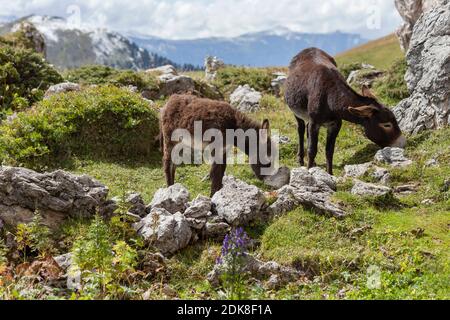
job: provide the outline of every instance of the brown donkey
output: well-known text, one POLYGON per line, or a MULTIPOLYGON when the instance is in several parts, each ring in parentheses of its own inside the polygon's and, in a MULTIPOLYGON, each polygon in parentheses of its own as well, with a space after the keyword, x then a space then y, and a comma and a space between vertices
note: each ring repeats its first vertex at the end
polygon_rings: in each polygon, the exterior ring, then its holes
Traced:
POLYGON ((328 172, 332 175, 333 167, 333 159, 336 140, 341 128, 343 120, 358 124, 364 127, 367 138, 381 147, 393 146, 404 147, 407 141, 402 134, 395 117, 391 110, 379 103, 367 87, 364 87, 362 95, 358 94, 347 84, 346 80, 338 71, 336 61, 324 51, 315 48, 311 48, 303 51, 294 58, 291 63, 286 88, 286 102, 295 115, 298 123, 299 145, 299 162, 303 167, 305 154, 304 144, 306 128, 308 131, 308 168, 315 167, 320 126, 325 126, 328 130, 328 134, 326 147, 327 165, 328 172))
MULTIPOLYGON (((226 150, 230 147, 238 147, 249 156, 254 154, 252 147, 256 150, 257 155, 251 163, 252 170, 259 179, 264 180, 263 169, 267 169, 272 167, 271 155, 272 153, 272 145, 270 137, 270 128, 269 121, 265 120, 262 125, 258 124, 224 102, 200 98, 190 95, 173 95, 165 106, 161 111, 161 118, 160 122, 161 130, 161 146, 163 153, 163 164, 168 186, 175 184, 175 176, 176 166, 172 158, 172 153, 175 147, 180 144, 180 141, 172 141, 174 133, 179 129, 186 130, 193 138, 195 134, 195 124, 201 121, 202 127, 201 138, 209 129, 214 129, 221 133, 224 138, 223 143, 222 154, 217 155, 221 161, 213 161, 210 176, 212 181, 211 192, 212 196, 223 187, 222 181, 227 167, 226 150), (244 143, 239 142, 236 136, 233 137, 233 141, 226 141, 227 130, 242 130, 242 132, 249 132, 254 129, 256 140, 256 146, 251 146, 251 139, 245 134, 244 143), (259 152, 263 146, 267 152, 267 157, 261 157, 259 152)), ((195 150, 194 142, 191 140, 189 148, 195 150)), ((206 143, 202 140, 199 145, 203 150, 206 143)))

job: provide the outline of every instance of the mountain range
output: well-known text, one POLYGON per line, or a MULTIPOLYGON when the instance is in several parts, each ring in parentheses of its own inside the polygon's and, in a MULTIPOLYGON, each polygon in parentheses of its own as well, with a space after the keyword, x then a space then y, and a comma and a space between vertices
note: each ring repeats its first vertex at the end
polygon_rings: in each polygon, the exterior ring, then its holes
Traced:
POLYGON ((58 68, 63 69, 73 68, 88 64, 101 64, 123 69, 146 69, 168 64, 172 64, 178 68, 190 70, 202 67, 206 56, 210 55, 219 57, 227 64, 250 66, 255 67, 278 66, 287 66, 294 55, 303 49, 310 47, 318 47, 333 55, 347 50, 366 42, 360 35, 347 33, 337 32, 325 34, 303 33, 294 32, 284 27, 279 27, 268 31, 246 34, 233 38, 210 38, 186 40, 170 40, 151 36, 129 33, 125 35, 102 28, 72 25, 65 18, 33 15, 26 17, 12 20, 12 17, 2 17, 3 21, 9 21, 0 24, 0 35, 9 32, 15 31, 22 22, 32 23, 44 36, 47 46, 47 59, 58 68))
POLYGON ((112 32, 101 28, 83 28, 72 25, 64 19, 59 17, 41 16, 34 15, 0 25, 0 34, 16 31, 22 22, 28 22, 33 24, 44 36, 47 48, 47 59, 53 64, 61 69, 66 69, 79 67, 84 65, 93 64, 105 65, 121 69, 146 69, 168 64, 175 64, 172 61, 157 54, 148 52, 127 38, 116 32, 112 32))
POLYGON ((255 67, 278 66, 286 66, 295 55, 303 49, 310 47, 318 47, 333 55, 340 53, 367 42, 361 35, 338 32, 323 34, 302 33, 294 32, 288 29, 279 27, 269 31, 247 34, 233 38, 211 38, 188 40, 169 40, 139 35, 129 35, 129 38, 142 47, 179 63, 189 63, 195 65, 203 65, 205 57, 209 55, 220 57, 226 64, 242 65, 255 67))

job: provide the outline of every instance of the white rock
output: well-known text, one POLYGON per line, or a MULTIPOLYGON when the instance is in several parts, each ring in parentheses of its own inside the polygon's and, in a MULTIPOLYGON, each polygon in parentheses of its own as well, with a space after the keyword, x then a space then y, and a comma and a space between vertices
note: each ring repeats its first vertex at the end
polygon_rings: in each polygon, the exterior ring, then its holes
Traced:
POLYGON ((207 58, 206 56, 204 67, 205 65, 205 77, 207 81, 212 81, 216 78, 218 70, 219 70, 225 66, 225 63, 220 59, 216 57, 208 56, 207 58))
POLYGON ((250 185, 231 176, 226 176, 223 180, 223 188, 214 195, 212 199, 213 206, 219 217, 224 219, 229 225, 236 226, 245 225, 254 220, 257 220, 260 216, 261 212, 266 200, 263 192, 255 186, 250 185))
POLYGON ((187 218, 196 218, 194 219, 204 218, 206 219, 208 215, 211 211, 212 205, 211 199, 207 197, 199 195, 195 200, 188 204, 188 207, 184 214, 187 218))
POLYGON ((158 208, 162 208, 173 214, 178 213, 176 212, 184 213, 187 209, 190 197, 189 191, 185 187, 180 184, 176 184, 168 188, 164 188, 160 189, 156 192, 152 201, 147 209, 147 213, 152 209, 158 208))
POLYGON ((351 192, 351 193, 355 195, 366 196, 383 196, 392 193, 392 189, 388 187, 369 183, 367 183, 360 181, 356 181, 356 182, 351 192))
POLYGON ((248 85, 243 85, 245 86, 240 86, 231 94, 230 99, 231 105, 240 111, 245 112, 257 112, 260 108, 260 102, 262 98, 262 94, 259 92, 253 89, 248 85))
POLYGON ((66 83, 62 83, 51 86, 46 92, 45 94, 45 98, 48 98, 53 95, 61 93, 77 91, 81 91, 81 87, 80 85, 75 83, 65 82, 66 83))
POLYGON ((264 180, 264 182, 266 185, 271 187, 275 189, 279 189, 286 185, 288 185, 290 181, 290 169, 286 167, 281 167, 275 175, 266 177, 264 180))
POLYGON ((180 213, 172 214, 164 209, 160 208, 154 208, 149 215, 140 222, 135 224, 134 227, 138 232, 138 234, 144 238, 148 243, 153 245, 157 248, 164 254, 173 254, 182 249, 188 246, 192 237, 192 232, 188 222, 184 216, 180 213))
POLYGON ((438 3, 432 9, 421 15, 415 23, 407 58, 408 68, 405 77, 411 96, 403 101, 393 110, 402 131, 415 134, 426 130, 443 128, 450 124, 450 79, 448 75, 450 71, 450 1, 444 0, 434 2, 438 3))
POLYGON ((411 165, 413 162, 405 157, 404 153, 404 149, 387 147, 377 152, 375 156, 375 161, 381 163, 388 164, 395 167, 405 167, 411 165))

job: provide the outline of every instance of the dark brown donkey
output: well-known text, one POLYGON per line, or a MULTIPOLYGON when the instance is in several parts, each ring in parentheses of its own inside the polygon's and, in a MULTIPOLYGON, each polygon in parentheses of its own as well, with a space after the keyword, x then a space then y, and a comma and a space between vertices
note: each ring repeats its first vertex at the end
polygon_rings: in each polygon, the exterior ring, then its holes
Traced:
MULTIPOLYGON (((175 176, 176 166, 172 158, 172 151, 181 141, 172 141, 172 137, 174 132, 179 129, 187 130, 192 137, 194 137, 195 123, 202 122, 202 137, 209 129, 215 129, 221 132, 224 143, 220 163, 213 162, 210 176, 212 181, 211 192, 212 196, 223 187, 222 182, 227 167, 225 150, 229 147, 226 140, 227 130, 237 130, 242 129, 244 133, 254 129, 257 146, 251 146, 249 137, 247 135, 244 139, 245 144, 238 142, 237 136, 233 138, 233 143, 231 146, 241 147, 247 155, 252 154, 250 151, 252 147, 257 148, 257 159, 253 160, 251 166, 255 174, 259 179, 264 180, 262 168, 271 168, 272 164, 270 160, 271 155, 272 145, 270 138, 270 128, 269 121, 265 120, 261 126, 233 108, 228 103, 212 100, 199 98, 191 95, 173 95, 165 106, 161 111, 161 118, 160 122, 161 130, 161 147, 163 151, 163 161, 164 169, 168 186, 175 184, 175 176), (259 150, 263 145, 267 150, 267 157, 260 157, 259 150)), ((201 140, 200 145, 202 149, 205 147, 205 142, 201 140)), ((193 150, 195 146, 193 145, 188 147, 193 150)))
POLYGON ((341 128, 343 120, 358 124, 364 127, 366 137, 381 147, 394 146, 403 148, 407 142, 402 134, 394 114, 386 107, 379 103, 367 87, 363 88, 362 95, 358 94, 347 84, 346 80, 338 71, 336 61, 328 54, 317 48, 311 48, 303 51, 292 60, 286 87, 286 102, 294 113, 298 123, 299 145, 299 162, 303 167, 305 158, 304 138, 306 130, 308 134, 308 168, 314 167, 317 153, 319 132, 321 126, 325 126, 328 130, 326 150, 328 173, 333 174, 333 159, 336 140, 341 128))

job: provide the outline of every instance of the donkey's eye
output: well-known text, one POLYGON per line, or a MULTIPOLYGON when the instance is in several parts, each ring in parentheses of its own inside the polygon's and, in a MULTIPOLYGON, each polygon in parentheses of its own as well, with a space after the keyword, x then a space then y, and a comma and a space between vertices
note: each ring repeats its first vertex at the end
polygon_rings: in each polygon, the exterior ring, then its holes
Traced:
POLYGON ((390 123, 384 123, 380 125, 382 126, 382 127, 386 129, 390 129, 394 126, 390 123))

